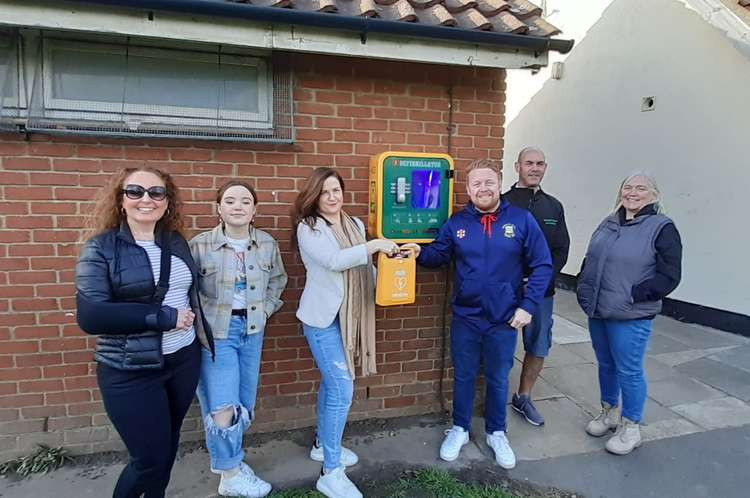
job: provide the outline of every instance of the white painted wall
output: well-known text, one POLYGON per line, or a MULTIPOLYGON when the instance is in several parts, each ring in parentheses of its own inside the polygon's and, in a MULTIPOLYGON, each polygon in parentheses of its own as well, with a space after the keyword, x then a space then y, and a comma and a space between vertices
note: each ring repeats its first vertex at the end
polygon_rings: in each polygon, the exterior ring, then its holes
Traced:
POLYGON ((576 275, 593 229, 611 209, 619 181, 632 169, 652 170, 660 184, 668 211, 682 234, 684 249, 682 282, 671 298, 750 315, 750 178, 750 59, 724 34, 679 0, 615 0, 567 59, 563 80, 549 80, 507 127, 505 145, 506 188, 514 180, 513 159, 522 146, 534 143, 546 151, 550 166, 543 187, 564 202, 572 240, 571 257, 563 272, 576 275), (641 113, 641 98, 655 96, 656 110, 641 113))

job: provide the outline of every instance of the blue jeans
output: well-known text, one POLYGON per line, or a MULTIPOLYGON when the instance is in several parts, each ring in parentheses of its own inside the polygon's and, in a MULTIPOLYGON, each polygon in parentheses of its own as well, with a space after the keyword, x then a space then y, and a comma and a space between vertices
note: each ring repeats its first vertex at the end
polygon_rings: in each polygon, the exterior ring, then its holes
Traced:
POLYGON ((199 372, 201 359, 199 342, 195 340, 192 344, 164 357, 164 369, 120 370, 99 362, 97 369, 97 378, 106 412, 127 448, 130 460, 120 474, 113 493, 113 498, 164 498, 177 452, 183 420, 193 400, 199 372))
POLYGON ((517 336, 517 332, 508 325, 491 325, 487 323, 480 326, 470 324, 454 317, 451 327, 451 355, 454 368, 453 419, 455 425, 462 427, 466 431, 470 431, 475 389, 475 383, 481 362, 483 363, 486 382, 485 415, 485 429, 488 434, 506 430, 506 404, 508 392, 508 376, 513 364, 513 358, 517 336))
POLYGON ((244 452, 242 448, 243 434, 250 425, 255 406, 263 341, 263 332, 246 335, 246 317, 232 316, 229 326, 227 339, 215 339, 215 361, 212 361, 210 352, 204 349, 199 384, 197 392, 200 403, 205 430, 206 443, 210 456, 212 470, 228 470, 237 467, 244 458, 244 452), (234 414, 231 426, 224 428, 218 427, 211 416, 229 407, 234 407, 234 414))
POLYGON ((532 318, 532 322, 523 329, 523 340, 525 352, 532 356, 542 358, 547 357, 551 346, 553 319, 553 296, 543 298, 532 318))
POLYGON ((643 365, 643 361, 651 330, 652 321, 648 319, 626 320, 608 320, 589 318, 589 330, 594 351, 597 358, 601 400, 612 406, 617 406, 622 393, 622 415, 632 421, 637 422, 641 421, 647 394, 647 387, 643 365))
POLYGON ((324 456, 324 471, 330 471, 340 466, 341 452, 341 442, 346 421, 353 397, 353 381, 348 368, 338 318, 336 318, 332 324, 324 328, 311 327, 303 323, 303 330, 312 354, 321 375, 321 381, 317 403, 317 436, 323 448, 324 456))

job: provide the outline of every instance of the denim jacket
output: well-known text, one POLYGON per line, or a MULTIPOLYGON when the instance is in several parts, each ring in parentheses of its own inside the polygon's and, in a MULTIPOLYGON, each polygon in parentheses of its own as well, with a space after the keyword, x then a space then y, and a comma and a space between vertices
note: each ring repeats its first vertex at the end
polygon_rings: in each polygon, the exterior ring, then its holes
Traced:
MULTIPOLYGON (((206 320, 210 323, 216 339, 226 339, 231 316, 235 277, 235 251, 227 240, 221 225, 213 229, 195 236, 189 243, 193 257, 199 268, 199 292, 206 320)), ((271 315, 282 307, 283 303, 280 297, 287 283, 287 275, 280 254, 278 244, 268 233, 251 226, 249 245, 245 253, 245 269, 247 277, 246 297, 247 301, 247 335, 263 331, 267 320, 271 315)))

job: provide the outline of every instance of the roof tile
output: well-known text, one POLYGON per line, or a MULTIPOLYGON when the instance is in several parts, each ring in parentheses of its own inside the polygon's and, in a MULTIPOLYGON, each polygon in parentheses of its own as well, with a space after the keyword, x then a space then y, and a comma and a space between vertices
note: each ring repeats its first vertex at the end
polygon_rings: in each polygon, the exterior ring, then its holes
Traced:
POLYGON ((408 1, 409 0, 396 0, 396 2, 389 5, 384 5, 376 3, 375 7, 378 17, 392 21, 401 21, 414 22, 418 20, 414 9, 408 1))
POLYGON ((534 36, 549 37, 561 33, 561 30, 549 23, 539 16, 535 16, 522 20, 529 28, 528 34, 534 36))
MULTIPOLYGON (((246 3, 258 6, 277 8, 288 8, 310 13, 323 12, 338 16, 373 17, 391 21, 410 22, 426 25, 442 26, 448 29, 491 31, 505 33, 525 34, 530 36, 549 37, 559 34, 560 30, 543 19, 541 8, 528 0, 224 0, 239 3, 246 3)), ((741 5, 749 4, 750 0, 738 0, 741 5)))
POLYGON ((465 10, 454 14, 453 15, 456 20, 459 27, 467 29, 490 30, 492 29, 492 25, 489 20, 485 17, 477 10, 472 8, 472 9, 465 10))
POLYGON ((474 8, 477 6, 477 2, 474 0, 444 0, 443 3, 447 10, 452 14, 465 11, 465 10, 474 8))
POLYGON ((511 8, 508 2, 504 0, 477 0, 477 8, 484 16, 489 17, 495 16, 504 10, 508 10, 511 8))
POLYGON ((427 8, 421 9, 415 9, 419 22, 423 24, 434 25, 453 26, 457 26, 457 21, 440 3, 427 8))
POLYGON ((373 17, 377 15, 375 0, 338 0, 338 9, 341 14, 352 16, 373 17))

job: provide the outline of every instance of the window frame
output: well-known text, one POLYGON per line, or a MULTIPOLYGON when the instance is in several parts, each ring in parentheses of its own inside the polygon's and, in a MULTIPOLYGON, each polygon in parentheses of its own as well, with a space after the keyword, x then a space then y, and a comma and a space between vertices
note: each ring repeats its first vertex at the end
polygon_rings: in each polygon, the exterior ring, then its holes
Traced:
MULTIPOLYGON (((272 94, 273 90, 270 66, 264 58, 247 55, 224 54, 218 49, 214 51, 204 51, 188 48, 163 48, 125 43, 108 43, 99 41, 75 40, 53 37, 41 37, 42 55, 41 67, 43 83, 43 104, 46 117, 69 120, 85 120, 93 122, 121 122, 123 115, 142 116, 143 120, 131 119, 128 126, 135 131, 142 123, 200 127, 216 126, 218 119, 223 127, 261 130, 273 128, 272 94), (92 53, 106 53, 126 56, 130 54, 158 59, 168 57, 187 61, 216 63, 218 68, 225 64, 257 67, 258 113, 227 109, 218 109, 213 108, 165 105, 159 106, 118 102, 108 103, 92 101, 55 98, 52 94, 54 72, 53 53, 55 49, 70 50, 92 53)), ((123 80, 127 78, 127 70, 121 73, 123 80)))

